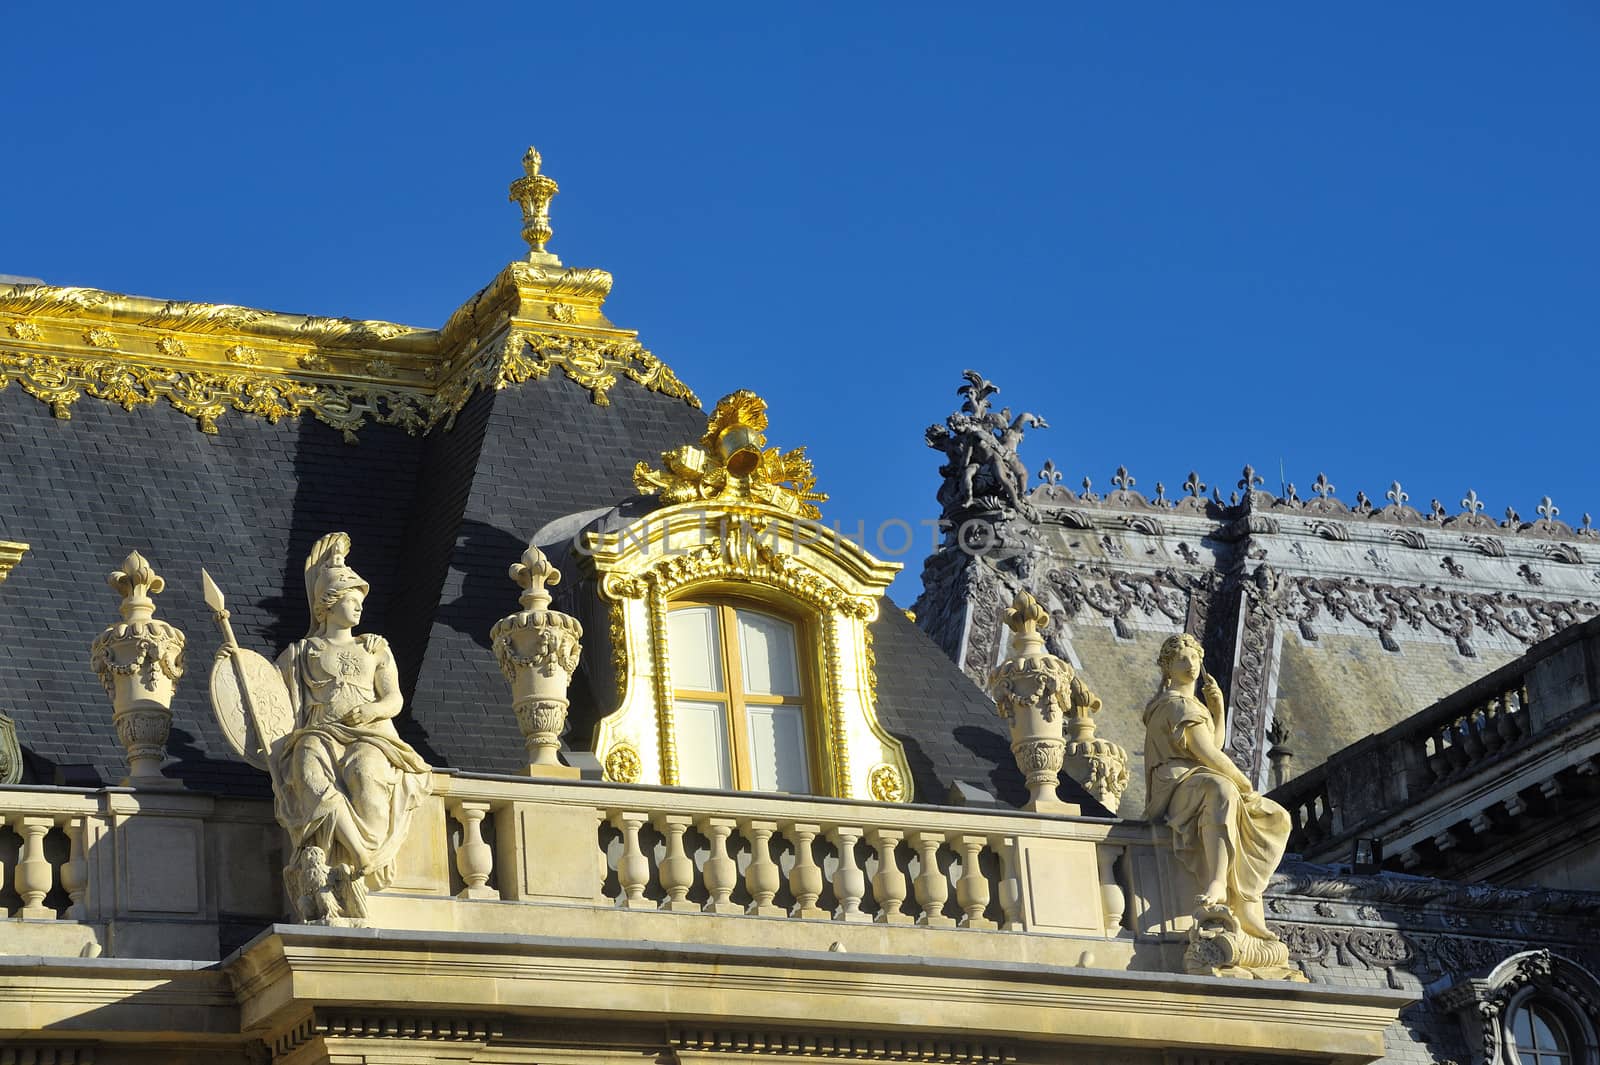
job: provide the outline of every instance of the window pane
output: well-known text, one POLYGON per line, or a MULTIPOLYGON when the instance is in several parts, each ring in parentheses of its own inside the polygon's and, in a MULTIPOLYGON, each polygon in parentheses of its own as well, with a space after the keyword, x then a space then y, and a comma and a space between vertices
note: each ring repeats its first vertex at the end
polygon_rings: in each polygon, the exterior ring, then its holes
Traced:
POLYGON ((715 608, 700 606, 673 609, 668 616, 668 637, 672 683, 676 689, 721 692, 723 687, 715 608))
POLYGON ((746 692, 754 694, 800 695, 794 627, 785 621, 767 615, 739 609, 737 614, 746 692))
POLYGON ((686 786, 731 789, 732 783, 725 712, 721 704, 680 700, 675 703, 675 712, 680 783, 686 786))
POLYGON ((748 711, 750 752, 753 786, 756 790, 793 793, 810 792, 810 781, 805 747, 802 709, 794 706, 749 706, 748 711))
POLYGON ((1514 1040, 1519 1048, 1534 1049, 1531 1025, 1531 1010, 1526 1006, 1522 1006, 1514 1015, 1513 1026, 1514 1040))
POLYGON ((1549 1011, 1541 1007, 1535 1007, 1532 1011, 1533 1018, 1535 1046, 1548 1055, 1552 1052, 1563 1057, 1568 1053, 1568 1045, 1562 1025, 1549 1011))

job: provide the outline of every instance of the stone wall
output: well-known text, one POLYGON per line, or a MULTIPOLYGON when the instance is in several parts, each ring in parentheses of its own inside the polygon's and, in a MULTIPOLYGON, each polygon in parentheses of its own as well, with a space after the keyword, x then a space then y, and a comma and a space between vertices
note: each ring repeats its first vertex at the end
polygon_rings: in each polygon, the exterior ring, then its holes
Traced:
POLYGON ((1123 811, 1136 814, 1142 799, 1142 708, 1157 678, 1154 651, 1166 636, 1186 630, 1206 644, 1206 667, 1229 695, 1229 753, 1262 785, 1269 783, 1269 733, 1276 721, 1302 772, 1356 739, 1392 725, 1574 623, 1600 613, 1600 537, 1587 519, 1569 526, 1547 498, 1532 521, 1512 512, 1493 520, 1472 491, 1452 508, 1436 500, 1416 507, 1400 484, 1391 485, 1382 506, 1361 492, 1347 505, 1324 476, 1304 495, 1292 484, 1273 494, 1248 466, 1231 487, 1212 486, 1192 472, 1176 492, 1159 483, 1147 495, 1125 468, 1115 472, 1110 492, 1067 488, 1052 461, 1034 476, 1021 458, 1022 420, 992 406, 993 384, 969 373, 963 409, 928 431, 929 442, 948 456, 938 494, 947 528, 943 545, 924 564, 922 594, 914 607, 919 626, 981 685, 1006 652, 1000 614, 1017 589, 1030 590, 1055 616, 1051 648, 1074 663, 1105 701, 1099 731, 1129 748, 1134 779, 1123 811))

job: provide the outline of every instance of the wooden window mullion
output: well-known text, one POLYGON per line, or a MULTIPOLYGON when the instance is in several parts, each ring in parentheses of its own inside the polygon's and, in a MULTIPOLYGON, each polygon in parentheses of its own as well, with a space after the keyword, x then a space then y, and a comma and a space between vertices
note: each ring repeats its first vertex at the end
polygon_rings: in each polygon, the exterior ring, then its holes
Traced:
POLYGON ((745 705, 745 688, 741 658, 742 648, 738 641, 739 634, 735 608, 727 604, 720 604, 717 609, 720 621, 724 668, 724 683, 728 690, 730 748, 735 786, 738 790, 751 790, 753 786, 753 772, 750 763, 748 729, 745 705))

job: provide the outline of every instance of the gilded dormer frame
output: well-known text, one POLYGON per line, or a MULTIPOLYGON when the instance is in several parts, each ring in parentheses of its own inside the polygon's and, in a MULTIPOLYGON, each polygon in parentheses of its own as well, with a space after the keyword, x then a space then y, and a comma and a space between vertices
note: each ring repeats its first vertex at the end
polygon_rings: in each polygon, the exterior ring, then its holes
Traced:
POLYGON ((816 780, 820 792, 833 797, 905 802, 911 799, 911 777, 903 746, 878 722, 870 625, 877 618, 882 598, 901 565, 880 560, 819 522, 809 465, 800 451, 763 450, 764 404, 750 393, 736 393, 717 404, 704 439, 663 456, 664 471, 640 463, 635 482, 668 503, 617 530, 585 533, 579 544, 581 564, 609 608, 612 661, 617 673, 618 705, 597 723, 593 748, 603 761, 607 778, 622 783, 679 784, 679 770, 671 663, 667 648, 668 612, 675 599, 720 595, 741 598, 808 621, 820 680, 817 728, 825 755, 816 780))

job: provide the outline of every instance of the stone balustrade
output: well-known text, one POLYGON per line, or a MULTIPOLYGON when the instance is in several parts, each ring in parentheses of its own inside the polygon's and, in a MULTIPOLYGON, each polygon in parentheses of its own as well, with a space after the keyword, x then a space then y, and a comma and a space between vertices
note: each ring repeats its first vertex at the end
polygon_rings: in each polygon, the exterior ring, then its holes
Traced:
MULTIPOLYGON (((415 930, 569 934, 689 942, 725 942, 998 959, 1017 957, 1058 964, 1171 970, 1187 923, 1178 901, 1193 893, 1168 858, 1165 830, 1140 823, 1006 811, 982 811, 581 782, 440 774, 403 848, 394 884, 369 898, 374 925, 415 930), (730 919, 711 933, 703 923, 710 916, 730 919)), ((218 958, 285 914, 280 873, 285 842, 268 800, 225 800, 184 792, 152 794, 117 788, 93 791, 17 787, 0 790, 0 846, 11 916, 24 918, 0 952, 218 958)))
POLYGON ((1290 812, 1293 825, 1289 848, 1315 861, 1349 860, 1356 839, 1377 839, 1390 864, 1405 869, 1447 872, 1437 864, 1440 855, 1460 848, 1475 849, 1500 826, 1542 808, 1547 815, 1555 812, 1548 801, 1564 789, 1564 775, 1595 776, 1600 770, 1600 732, 1591 708, 1600 703, 1600 693, 1590 688, 1600 662, 1600 627, 1591 622, 1569 629, 1537 645, 1526 656, 1491 673, 1390 728, 1333 755, 1325 764, 1284 784, 1271 794, 1290 812), (1389 811, 1405 810, 1403 823, 1389 811))

